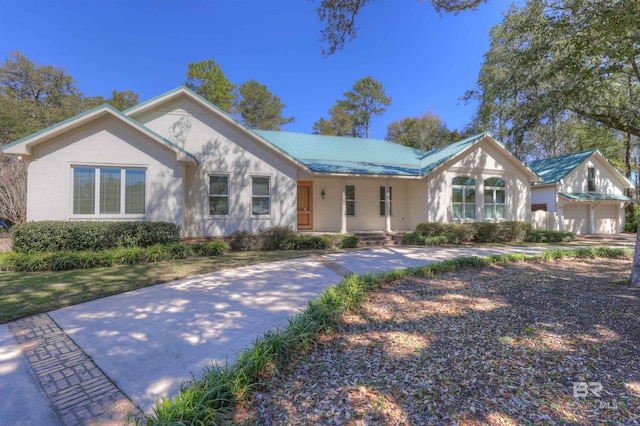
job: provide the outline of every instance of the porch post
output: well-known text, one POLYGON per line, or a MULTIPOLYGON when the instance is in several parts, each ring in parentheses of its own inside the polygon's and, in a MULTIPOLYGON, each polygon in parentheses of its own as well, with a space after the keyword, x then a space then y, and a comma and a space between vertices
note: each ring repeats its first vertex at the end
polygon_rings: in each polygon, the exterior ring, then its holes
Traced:
POLYGON ((564 231, 564 219, 563 208, 559 207, 557 209, 558 226, 558 230, 560 231, 564 231))
POLYGON ((595 220, 595 204, 590 204, 589 207, 589 218, 588 229, 588 233, 592 235, 596 233, 595 220))
POLYGON ((385 232, 391 232, 391 194, 390 185, 386 183, 385 188, 385 232))
POLYGON ((346 202, 346 181, 344 180, 342 181, 341 190, 341 228, 340 233, 345 235, 348 231, 347 230, 347 225, 346 202))
POLYGON ((615 232, 618 233, 624 232, 626 223, 625 222, 626 218, 625 213, 625 204, 627 203, 620 203, 619 206, 619 212, 615 232))

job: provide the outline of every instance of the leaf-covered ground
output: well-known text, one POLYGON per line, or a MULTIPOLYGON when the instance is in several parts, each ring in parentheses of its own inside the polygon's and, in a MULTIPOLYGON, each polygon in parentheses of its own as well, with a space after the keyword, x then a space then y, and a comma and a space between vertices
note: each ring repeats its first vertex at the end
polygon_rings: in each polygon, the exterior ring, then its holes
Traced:
POLYGON ((432 278, 412 278, 399 281, 376 292, 358 312, 345 316, 343 325, 322 338, 317 348, 253 393, 250 403, 238 412, 236 422, 250 424, 342 425, 505 424, 640 424, 640 290, 626 286, 632 259, 605 259, 583 260, 571 259, 549 262, 495 265, 479 270, 468 270, 432 278))

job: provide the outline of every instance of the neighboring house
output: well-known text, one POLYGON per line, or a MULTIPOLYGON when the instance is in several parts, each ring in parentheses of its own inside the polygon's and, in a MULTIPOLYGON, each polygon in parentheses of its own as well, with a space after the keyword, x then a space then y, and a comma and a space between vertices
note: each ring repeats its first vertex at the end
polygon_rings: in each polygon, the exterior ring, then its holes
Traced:
POLYGON ((596 149, 532 162, 528 166, 544 180, 532 188, 531 200, 534 226, 541 228, 570 231, 579 234, 594 234, 623 232, 625 219, 624 210, 625 204, 633 200, 625 195, 625 190, 633 187, 631 182, 623 175, 596 149))
POLYGON ((3 147, 5 153, 20 156, 29 162, 27 220, 121 220, 168 221, 181 225, 184 237, 225 236, 238 229, 253 231, 276 225, 291 226, 301 231, 338 232, 413 230, 418 223, 510 220, 529 221, 531 217, 531 185, 540 178, 488 134, 481 134, 445 147, 426 152, 384 141, 280 132, 250 130, 190 90, 181 87, 122 112, 107 106, 98 107, 3 147))

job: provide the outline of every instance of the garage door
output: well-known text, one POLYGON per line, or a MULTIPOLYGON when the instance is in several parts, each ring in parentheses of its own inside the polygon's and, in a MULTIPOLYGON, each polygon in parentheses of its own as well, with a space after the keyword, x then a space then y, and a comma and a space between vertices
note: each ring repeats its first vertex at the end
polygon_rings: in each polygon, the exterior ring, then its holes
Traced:
POLYGON ((615 205, 597 205, 595 211, 595 217, 596 233, 604 233, 602 234, 611 233, 616 233, 616 221, 618 214, 619 207, 615 205))
POLYGON ((586 234, 588 231, 588 207, 584 205, 568 205, 564 207, 564 230, 573 232, 577 234, 586 234))

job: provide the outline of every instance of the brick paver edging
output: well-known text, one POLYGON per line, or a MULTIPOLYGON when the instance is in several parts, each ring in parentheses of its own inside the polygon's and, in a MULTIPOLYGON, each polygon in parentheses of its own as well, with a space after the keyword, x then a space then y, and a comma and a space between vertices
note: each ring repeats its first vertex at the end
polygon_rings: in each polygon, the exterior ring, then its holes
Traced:
POLYGON ((48 314, 41 314, 8 323, 9 327, 35 375, 56 414, 64 425, 121 425, 141 413, 139 409, 95 364, 52 319, 48 314))

